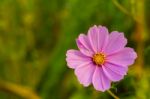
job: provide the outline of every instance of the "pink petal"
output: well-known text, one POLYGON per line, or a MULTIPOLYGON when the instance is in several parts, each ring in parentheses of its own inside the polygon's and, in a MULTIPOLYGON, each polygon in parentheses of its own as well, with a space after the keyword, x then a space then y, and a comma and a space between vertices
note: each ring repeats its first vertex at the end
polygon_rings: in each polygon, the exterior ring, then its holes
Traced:
POLYGON ((68 50, 66 56, 67 56, 66 60, 67 62, 67 66, 68 64, 69 68, 73 68, 73 69, 82 64, 85 64, 91 62, 91 58, 88 57, 82 54, 80 51, 76 50, 68 50))
POLYGON ((76 41, 77 45, 81 52, 87 56, 92 56, 93 55, 93 51, 90 44, 89 40, 87 36, 83 34, 82 35, 81 33, 76 41))
POLYGON ((94 65, 92 62, 90 63, 78 66, 75 70, 75 73, 80 83, 84 85, 85 87, 90 85, 92 81, 93 74, 96 66, 94 66, 94 65))
POLYGON ((113 64, 109 63, 105 63, 102 67, 105 74, 111 81, 118 81, 122 79, 123 79, 124 75, 126 75, 126 73, 128 69, 128 67, 125 67, 113 64))
POLYGON ((108 31, 106 27, 101 26, 97 27, 96 25, 92 27, 91 27, 88 32, 88 37, 92 47, 95 52, 101 52, 103 48, 104 48, 107 43, 108 39, 108 31))
POLYGON ((105 53, 110 54, 118 51, 123 48, 124 48, 127 43, 127 39, 125 38, 123 33, 120 33, 116 31, 113 31, 109 36, 108 44, 107 45, 105 49, 105 53))
POLYGON ((124 48, 121 50, 117 52, 107 56, 107 61, 114 64, 122 66, 125 66, 132 65, 137 57, 137 55, 133 49, 131 48, 125 47, 127 48, 124 48))
POLYGON ((96 67, 93 77, 92 81, 93 85, 96 90, 104 92, 105 91, 109 89, 111 84, 111 82, 104 73, 101 67, 96 66, 96 67))

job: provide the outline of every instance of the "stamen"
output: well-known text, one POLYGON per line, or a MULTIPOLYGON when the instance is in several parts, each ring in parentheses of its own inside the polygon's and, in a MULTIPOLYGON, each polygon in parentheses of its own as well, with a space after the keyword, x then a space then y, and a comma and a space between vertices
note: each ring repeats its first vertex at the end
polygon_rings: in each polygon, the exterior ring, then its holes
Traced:
POLYGON ((94 54, 92 59, 95 64, 99 66, 100 65, 104 64, 105 60, 105 55, 102 53, 98 53, 94 54))

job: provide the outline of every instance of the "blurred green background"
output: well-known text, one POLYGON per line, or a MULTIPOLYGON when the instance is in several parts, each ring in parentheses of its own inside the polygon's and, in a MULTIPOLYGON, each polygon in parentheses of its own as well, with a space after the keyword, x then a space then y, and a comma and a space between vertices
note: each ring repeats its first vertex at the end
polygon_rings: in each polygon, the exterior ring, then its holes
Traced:
POLYGON ((125 33, 125 35, 128 39, 128 45, 126 46, 132 47, 137 51, 138 57, 134 65, 132 65, 129 69, 128 75, 121 81, 113 84, 110 90, 122 99, 150 99, 150 38, 150 11, 149 13, 150 5, 150 0, 81 0, 0 0, 0 99, 114 99, 106 92, 104 93, 96 91, 92 86, 85 88, 78 82, 73 70, 69 69, 66 64, 65 57, 66 51, 69 49, 77 49, 76 45, 75 40, 80 33, 86 33, 89 27, 95 25, 102 25, 107 26, 110 32, 114 30, 120 31, 125 33))

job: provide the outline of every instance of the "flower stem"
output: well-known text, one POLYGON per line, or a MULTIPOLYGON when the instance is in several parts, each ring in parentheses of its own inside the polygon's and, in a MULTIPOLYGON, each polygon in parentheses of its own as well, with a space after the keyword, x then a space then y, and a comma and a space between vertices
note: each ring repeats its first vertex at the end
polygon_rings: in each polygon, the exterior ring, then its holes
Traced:
POLYGON ((129 11, 125 8, 119 3, 118 2, 117 0, 112 0, 112 1, 116 7, 118 7, 120 11, 121 11, 127 15, 129 15, 130 17, 130 15, 129 11))
MULTIPOLYGON (((131 14, 125 7, 124 7, 116 0, 112 0, 113 3, 120 11, 129 16, 136 22, 139 22, 139 19, 133 15, 132 16, 133 10, 131 14)), ((132 1, 131 1, 131 2, 135 3, 132 1)))
POLYGON ((115 99, 121 99, 109 90, 106 91, 115 99))

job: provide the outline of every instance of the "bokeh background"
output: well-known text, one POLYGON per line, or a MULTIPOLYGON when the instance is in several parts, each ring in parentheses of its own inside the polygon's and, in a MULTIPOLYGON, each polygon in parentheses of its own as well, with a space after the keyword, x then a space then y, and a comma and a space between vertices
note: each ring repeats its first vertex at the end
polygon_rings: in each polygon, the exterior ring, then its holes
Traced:
POLYGON ((102 25, 107 26, 110 32, 114 30, 118 31, 123 32, 128 39, 128 46, 133 48, 137 51, 138 57, 134 65, 130 66, 128 74, 122 81, 112 84, 112 88, 110 90, 122 99, 150 99, 150 39, 150 0, 0 0, 0 99, 114 99, 106 92, 102 93, 97 91, 91 86, 86 88, 80 85, 75 75, 73 70, 68 68, 66 64, 65 57, 66 51, 69 49, 77 49, 76 45, 75 40, 80 33, 87 33, 88 28, 94 25, 102 25))

